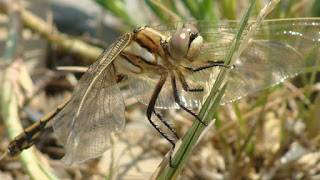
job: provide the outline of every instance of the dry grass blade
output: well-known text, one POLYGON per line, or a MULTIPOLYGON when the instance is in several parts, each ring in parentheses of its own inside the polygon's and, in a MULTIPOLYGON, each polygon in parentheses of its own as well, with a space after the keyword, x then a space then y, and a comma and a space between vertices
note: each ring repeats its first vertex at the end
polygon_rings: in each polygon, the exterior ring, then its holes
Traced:
MULTIPOLYGON (((20 122, 19 115, 19 108, 22 104, 24 100, 24 95, 21 89, 29 89, 27 88, 22 88, 28 86, 25 82, 31 82, 30 78, 26 72, 23 63, 22 56, 23 52, 22 33, 22 24, 21 17, 19 11, 19 6, 17 1, 13 1, 5 5, 7 5, 8 12, 10 19, 9 39, 8 39, 3 59, 10 65, 4 70, 3 75, 3 79, 1 87, 1 106, 3 107, 1 110, 1 115, 10 137, 12 139, 23 130, 20 122)), ((46 168, 39 166, 37 158, 33 151, 29 151, 21 154, 20 159, 24 167, 32 179, 56 179, 51 173, 47 174, 43 171, 46 168)))
POLYGON ((165 6, 154 0, 149 1, 151 2, 155 5, 160 8, 164 11, 170 16, 173 18, 172 22, 177 21, 181 21, 182 19, 176 14, 169 9, 165 7, 165 6))
MULTIPOLYGON (((60 47, 71 52, 78 54, 89 59, 91 63, 102 53, 103 49, 88 44, 81 40, 72 38, 65 34, 59 32, 48 23, 43 20, 31 12, 22 8, 17 11, 21 13, 22 21, 25 27, 29 28, 34 31, 46 38, 49 42, 54 43, 55 43, 60 47)), ((8 12, 4 5, 5 5, 6 1, 0 1, 0 11, 4 11, 5 13, 9 13, 8 12)))
MULTIPOLYGON (((312 0, 293 0, 288 3, 279 3, 268 16, 270 21, 262 21, 279 0, 257 1, 252 14, 259 17, 245 29, 239 44, 234 42, 231 46, 233 36, 236 32, 238 23, 229 20, 240 18, 252 0, 237 1, 233 0, 211 1, 161 1, 153 0, 138 2, 143 5, 142 11, 137 11, 128 0, 116 5, 127 15, 122 16, 116 13, 117 8, 105 10, 99 26, 109 36, 113 36, 114 32, 110 33, 108 28, 117 29, 123 32, 129 32, 129 27, 123 19, 128 15, 143 22, 134 23, 134 28, 145 25, 164 24, 179 20, 208 20, 225 19, 226 24, 217 21, 217 26, 200 26, 208 29, 221 28, 213 33, 209 30, 209 34, 215 36, 222 32, 219 42, 208 40, 212 46, 209 52, 218 53, 218 59, 227 60, 231 65, 240 57, 239 63, 248 56, 243 51, 247 52, 255 41, 282 43, 298 49, 308 49, 310 45, 315 45, 313 52, 302 58, 309 62, 306 69, 296 74, 303 73, 290 81, 286 81, 267 90, 251 94, 247 86, 242 86, 250 94, 232 103, 220 106, 218 94, 222 96, 221 86, 227 81, 228 69, 222 67, 221 75, 217 78, 218 70, 213 79, 218 79, 207 85, 208 92, 212 89, 209 99, 199 115, 209 126, 205 127, 183 110, 158 110, 179 135, 187 134, 176 143, 173 164, 179 164, 174 168, 168 167, 171 144, 159 135, 146 120, 143 104, 139 103, 129 87, 130 83, 125 79, 118 84, 125 100, 126 110, 126 127, 112 149, 101 157, 67 168, 54 159, 59 159, 64 155, 64 151, 52 133, 45 133, 35 146, 42 152, 36 156, 45 154, 44 161, 55 167, 47 171, 35 157, 33 147, 23 152, 19 158, 9 159, 0 153, 0 180, 5 172, 18 180, 16 173, 33 178, 55 179, 51 172, 64 179, 147 179, 153 173, 151 179, 295 179, 319 179, 320 166, 319 151, 320 143, 319 126, 320 106, 319 61, 314 64, 308 60, 319 60, 320 18, 307 18, 318 16, 320 2, 312 0), (296 26, 290 22, 306 23, 306 28, 296 26), (274 29, 280 31, 279 37, 274 33, 274 29), (261 10, 266 3, 270 5, 261 10), (226 56, 228 49, 230 49, 228 58, 226 56), (300 40, 305 37, 312 39, 300 40), (284 17, 293 19, 279 19, 284 17), (297 37, 296 32, 302 35, 297 37), (262 27, 258 26, 262 22, 262 27)), ((81 74, 88 69, 80 67, 89 64, 101 53, 102 49, 93 46, 102 44, 86 39, 73 39, 71 35, 63 34, 64 30, 54 9, 50 6, 54 18, 45 21, 36 16, 37 12, 28 5, 40 7, 36 1, 28 2, 27 10, 20 10, 25 27, 24 31, 47 42, 50 47, 46 62, 45 69, 58 65, 59 73, 50 73, 37 69, 27 72, 25 67, 29 65, 27 47, 24 64, 15 51, 22 47, 5 49, 7 60, 16 62, 4 64, 0 62, 0 78, 0 100, 1 120, 9 120, 9 124, 0 124, 0 133, 6 134, 8 125, 11 138, 24 131, 13 122, 20 119, 26 124, 39 119, 42 113, 56 108, 58 102, 70 96, 71 89, 76 85, 81 74), (55 22, 60 32, 55 27, 51 22, 55 22), (45 79, 39 77, 46 73, 45 79), (79 72, 76 76, 70 73, 79 72), (34 84, 30 81, 31 74, 34 84), (32 109, 32 113, 26 111, 32 109)), ((73 20, 72 28, 79 33, 78 25, 87 28, 86 20, 75 21, 73 16, 79 17, 79 13, 86 13, 87 9, 78 9, 78 4, 60 4, 65 8, 78 10, 62 22, 73 20)), ((279 61, 294 64, 290 55, 279 58, 284 53, 277 48, 259 52, 252 50, 263 56, 270 54, 274 58, 265 58, 268 62, 279 61)), ((10 13, 4 4, 18 1, 0 0, 0 12, 4 12, 0 19, 0 47, 4 37, 7 41, 7 30, 3 33, 1 25, 6 24, 10 13), (4 23, 1 21, 5 17, 4 23)), ((2 138, 2 152, 6 151, 9 138, 2 138)), ((90 24, 90 30, 85 32, 93 36, 91 30, 97 30, 96 26, 90 24)), ((233 87, 230 79, 227 91, 233 87)), ((262 79, 267 79, 273 75, 269 74, 262 79)), ((157 83, 157 79, 151 79, 152 83, 157 83)), ((239 70, 236 63, 234 70, 239 70)), ((207 33, 203 29, 200 34, 207 33)), ((249 75, 243 78, 251 79, 249 75)), ((9 40, 19 37, 13 36, 9 40)), ((252 68, 256 72, 261 70, 252 68)), ((231 70, 230 75, 236 72, 231 70)), ((25 44, 29 39, 25 38, 25 44)))
POLYGON ((76 72, 84 73, 85 72, 88 70, 88 67, 71 66, 63 66, 61 67, 57 67, 58 72, 59 71, 63 71, 76 72))

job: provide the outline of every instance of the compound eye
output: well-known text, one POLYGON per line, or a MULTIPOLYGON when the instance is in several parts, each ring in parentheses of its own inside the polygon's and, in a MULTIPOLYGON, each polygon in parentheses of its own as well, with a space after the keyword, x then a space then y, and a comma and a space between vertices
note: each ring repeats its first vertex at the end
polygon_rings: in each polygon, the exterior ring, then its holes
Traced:
POLYGON ((188 32, 195 33, 199 33, 198 29, 192 25, 190 24, 185 24, 183 29, 187 30, 188 32))
POLYGON ((169 51, 171 55, 171 56, 178 59, 178 58, 182 58, 186 55, 188 51, 189 45, 190 36, 188 31, 186 30, 178 30, 180 31, 176 31, 172 36, 169 42, 168 49, 169 47, 169 51))

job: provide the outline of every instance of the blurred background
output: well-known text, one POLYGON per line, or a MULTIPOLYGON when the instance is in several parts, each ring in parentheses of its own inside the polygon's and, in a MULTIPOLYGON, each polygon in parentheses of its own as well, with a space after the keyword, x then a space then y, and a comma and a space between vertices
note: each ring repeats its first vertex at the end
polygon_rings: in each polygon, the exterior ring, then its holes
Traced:
MULTIPOLYGON (((15 70, 12 74, 15 83, 11 84, 13 94, 18 97, 15 118, 19 120, 19 124, 13 123, 14 130, 11 134, 10 127, 4 121, 8 105, 3 100, 0 107, 1 111, 0 126, 0 153, 4 153, 11 140, 22 131, 21 126, 25 128, 37 121, 69 97, 73 89, 83 72, 57 71, 58 66, 77 66, 88 67, 108 45, 127 32, 144 25, 154 26, 175 21, 192 20, 240 20, 251 0, 140 0, 117 0, 113 1, 103 0, 0 0, 0 87, 6 88, 4 72, 14 63, 6 60, 8 52, 8 42, 11 38, 9 32, 16 16, 11 10, 17 8, 22 18, 19 22, 25 24, 21 31, 21 41, 15 50, 23 54, 23 67, 26 71, 21 71, 19 76, 15 70)), ((320 179, 320 120, 319 74, 317 70, 310 70, 291 80, 267 90, 260 92, 219 108, 215 115, 216 123, 194 150, 180 177, 182 179, 320 179)), ((6 158, 0 161, 0 179, 148 179, 157 167, 166 153, 170 150, 171 146, 146 120, 146 106, 138 102, 130 95, 126 81, 120 83, 126 106, 126 125, 125 129, 112 148, 101 157, 81 164, 65 167, 58 160, 64 156, 64 150, 56 140, 52 132, 45 133, 36 144, 36 148, 30 148, 30 159, 14 158, 6 158)), ((282 0, 266 18, 270 19, 316 17, 320 16, 320 0, 282 0)), ((186 133, 195 119, 182 110, 165 110, 161 113, 173 126, 181 137, 186 133)), ((251 18, 253 21, 269 0, 258 0, 251 18)), ((0 95, 5 99, 4 91, 0 91, 0 95)))

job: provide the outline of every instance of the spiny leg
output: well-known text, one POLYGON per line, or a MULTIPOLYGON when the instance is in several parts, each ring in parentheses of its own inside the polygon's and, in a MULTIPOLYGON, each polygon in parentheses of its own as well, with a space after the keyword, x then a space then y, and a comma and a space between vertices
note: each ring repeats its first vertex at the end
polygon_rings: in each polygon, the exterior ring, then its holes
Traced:
MULTIPOLYGON (((183 68, 191 73, 196 72, 207 69, 214 67, 221 67, 230 68, 230 66, 228 66, 224 65, 224 61, 208 61, 209 65, 199 67, 194 69, 189 67, 186 67, 182 66, 182 68, 183 68)), ((199 88, 193 89, 188 86, 188 84, 180 70, 176 71, 178 75, 180 81, 185 91, 194 92, 202 92, 203 90, 203 88, 199 88)))
POLYGON ((183 105, 181 103, 178 92, 176 82, 175 76, 172 72, 171 76, 171 80, 173 91, 174 98, 176 103, 184 110, 193 116, 198 120, 199 120, 199 122, 205 126, 207 126, 207 124, 202 121, 196 114, 187 108, 183 105))
POLYGON ((146 114, 149 121, 152 126, 167 140, 171 143, 173 147, 172 148, 170 152, 169 160, 169 164, 171 167, 175 167, 174 166, 172 163, 172 155, 174 151, 175 147, 175 142, 171 139, 170 139, 168 135, 167 135, 153 122, 151 118, 152 112, 154 112, 157 117, 176 135, 178 137, 175 131, 170 126, 167 122, 164 121, 160 114, 155 111, 154 108, 156 101, 161 90, 168 76, 167 72, 163 75, 162 75, 154 90, 148 105, 147 112, 146 114))
POLYGON ((175 135, 177 139, 180 139, 175 130, 171 127, 169 123, 164 120, 163 118, 157 111, 153 110, 153 112, 163 124, 165 124, 166 127, 175 135))
POLYGON ((190 72, 196 72, 206 69, 214 67, 219 67, 230 68, 234 68, 235 66, 224 65, 224 61, 206 61, 210 64, 208 65, 202 66, 194 69, 189 67, 183 67, 190 72))
MULTIPOLYGON (((148 119, 151 124, 164 138, 172 144, 172 147, 170 151, 169 159, 169 163, 170 167, 174 167, 176 166, 172 164, 172 157, 175 147, 175 142, 171 139, 151 120, 151 116, 150 119, 148 116, 148 119)), ((162 119, 161 115, 154 110, 153 109, 154 114, 165 124, 167 124, 167 122, 166 122, 162 119)), ((166 125, 176 136, 178 138, 177 134, 176 133, 170 125, 168 123, 168 126, 166 125)))
MULTIPOLYGON (((214 67, 235 68, 234 67, 236 66, 232 66, 224 65, 224 62, 226 61, 208 61, 206 62, 210 64, 208 65, 203 66, 193 69, 193 68, 181 66, 181 67, 185 69, 191 73, 196 72, 214 67)), ((175 75, 173 74, 171 74, 171 79, 173 90, 175 100, 178 105, 183 109, 200 121, 203 125, 207 126, 197 115, 190 110, 186 108, 186 107, 182 105, 178 94, 176 83, 175 75)), ((184 90, 186 91, 193 92, 202 92, 203 90, 203 88, 194 89, 190 88, 184 77, 184 76, 180 70, 178 70, 174 72, 176 72, 184 90)))
MULTIPOLYGON (((171 74, 171 79, 173 90, 175 100, 178 105, 183 109, 200 121, 203 125, 207 126, 207 124, 203 123, 203 121, 194 113, 190 110, 186 108, 186 107, 182 105, 179 97, 176 85, 176 80, 174 74, 171 74)), ((219 67, 230 68, 230 66, 228 66, 224 65, 224 61, 208 61, 209 65, 204 66, 193 69, 194 68, 186 67, 183 66, 181 67, 192 73, 195 72, 196 72, 210 68, 215 67, 219 67)), ((203 90, 203 88, 194 89, 190 88, 183 75, 180 70, 178 70, 176 71, 183 88, 185 91, 194 92, 202 92, 203 90)), ((232 67, 234 67, 233 65, 232 67)))
POLYGON ((176 71, 178 76, 183 88, 185 91, 194 92, 202 92, 203 90, 203 88, 191 89, 185 79, 182 73, 180 73, 182 72, 178 70, 176 71))
MULTIPOLYGON (((173 140, 172 140, 160 129, 158 127, 152 120, 151 118, 152 114, 152 112, 155 112, 154 107, 159 94, 166 80, 168 75, 166 74, 165 74, 161 76, 160 79, 155 88, 152 95, 147 108, 147 112, 146 114, 149 121, 156 130, 172 144, 174 144, 173 140)), ((158 114, 160 116, 157 112, 156 115, 158 114)))

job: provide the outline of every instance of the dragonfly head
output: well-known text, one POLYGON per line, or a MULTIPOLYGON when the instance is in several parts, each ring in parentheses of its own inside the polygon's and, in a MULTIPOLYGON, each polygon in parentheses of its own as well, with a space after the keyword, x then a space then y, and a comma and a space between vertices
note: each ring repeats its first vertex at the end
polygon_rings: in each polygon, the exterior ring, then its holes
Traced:
POLYGON ((168 44, 168 48, 169 52, 173 58, 178 59, 185 58, 191 61, 195 60, 198 56, 200 52, 201 48, 203 44, 203 39, 198 30, 193 26, 189 24, 185 24, 182 28, 174 33, 171 37, 168 44))

